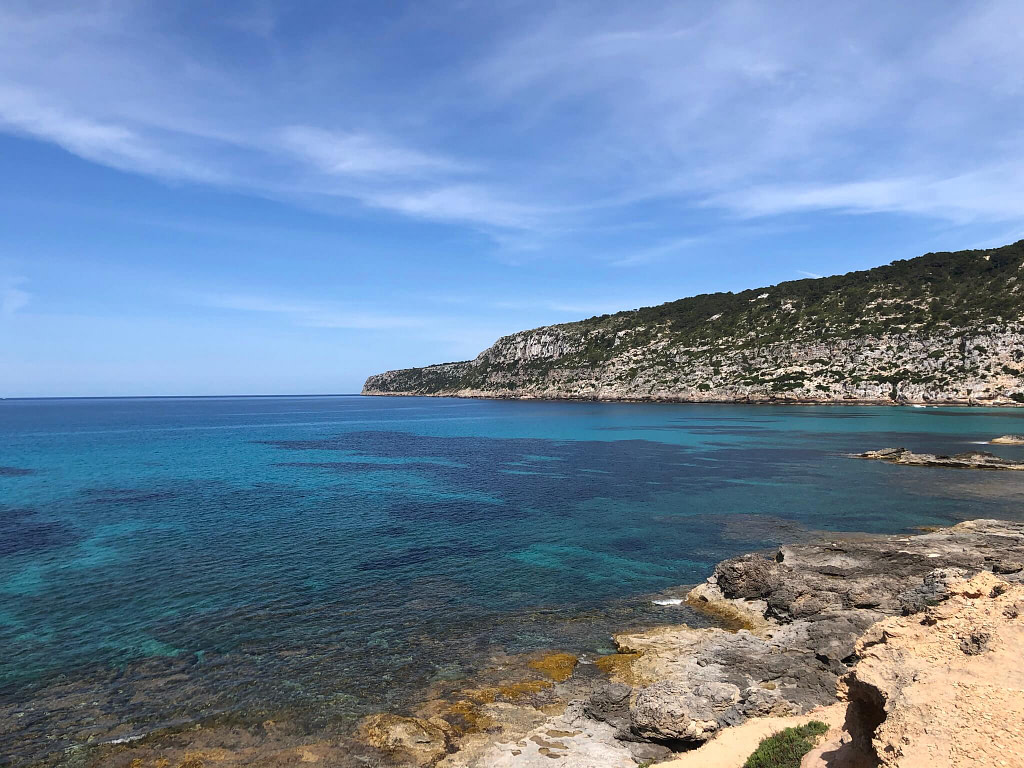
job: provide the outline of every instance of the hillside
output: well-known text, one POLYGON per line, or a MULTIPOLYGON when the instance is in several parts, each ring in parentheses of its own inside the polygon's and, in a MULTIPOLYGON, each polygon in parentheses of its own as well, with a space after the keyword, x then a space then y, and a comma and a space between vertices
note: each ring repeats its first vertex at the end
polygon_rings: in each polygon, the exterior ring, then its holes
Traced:
POLYGON ((1024 240, 996 249, 930 254, 840 276, 792 281, 736 293, 704 294, 655 306, 520 332, 501 338, 473 360, 392 371, 368 378, 363 394, 676 401, 813 401, 1007 404, 1024 403, 1024 240))

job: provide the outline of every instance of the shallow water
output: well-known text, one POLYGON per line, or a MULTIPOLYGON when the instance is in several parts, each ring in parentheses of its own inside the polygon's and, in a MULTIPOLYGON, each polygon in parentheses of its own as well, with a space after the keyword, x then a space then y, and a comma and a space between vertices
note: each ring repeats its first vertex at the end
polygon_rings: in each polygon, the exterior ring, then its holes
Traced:
MULTIPOLYGON (((101 714, 130 733, 217 713, 301 712, 311 727, 378 709, 400 707, 425 684, 470 673, 476 660, 497 647, 513 652, 553 646, 594 653, 609 650, 608 633, 622 624, 675 620, 685 608, 651 603, 652 593, 703 579, 719 559, 793 539, 813 529, 892 532, 983 516, 1024 519, 1024 473, 905 467, 848 459, 844 453, 897 445, 932 452, 959 452, 1000 434, 1024 432, 1024 410, 608 404, 348 397, 0 401, 0 713, 18 719, 0 727, 0 753, 33 759, 88 735, 68 702, 102 699, 101 714), (67 737, 55 743, 39 740, 46 731, 67 737), (116 695, 130 681, 134 695, 116 695)), ((991 446, 1000 455, 1024 459, 1024 447, 991 446)))

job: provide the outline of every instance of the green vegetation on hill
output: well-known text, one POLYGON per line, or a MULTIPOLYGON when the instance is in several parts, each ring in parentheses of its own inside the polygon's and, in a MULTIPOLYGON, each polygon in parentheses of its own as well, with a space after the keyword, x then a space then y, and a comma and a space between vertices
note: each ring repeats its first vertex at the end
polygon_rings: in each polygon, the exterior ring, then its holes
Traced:
MULTIPOLYGON (((945 326, 958 327, 1019 320, 1024 313, 1024 293, 1019 284, 1024 256, 1024 240, 997 249, 934 253, 867 270, 829 277, 797 280, 735 293, 703 294, 652 307, 599 316, 560 327, 585 331, 636 329, 641 334, 630 339, 634 346, 664 329, 677 343, 709 345, 722 338, 734 339, 754 336, 760 343, 793 340, 801 331, 822 337, 846 338, 885 332, 896 327, 928 332, 945 326)), ((593 363, 605 360, 611 348, 611 335, 603 334, 584 355, 593 363)))
MULTIPOLYGON (((1001 248, 930 254, 867 270, 829 277, 791 281, 764 288, 700 295, 663 304, 518 333, 501 339, 474 361, 390 372, 368 380, 366 391, 434 393, 473 391, 515 396, 533 389, 551 397, 570 385, 578 394, 597 387, 621 397, 671 396, 673 391, 686 391, 686 399, 728 391, 730 396, 847 398, 862 382, 873 393, 864 397, 899 399, 906 384, 941 392, 972 381, 1024 376, 1024 351, 989 351, 984 340, 968 342, 970 336, 1020 323, 1024 317, 1024 240, 1001 248), (773 357, 773 345, 793 345, 788 358, 773 357), (864 349, 851 351, 849 342, 865 340, 864 349), (908 350, 913 339, 924 349, 908 350)), ((1015 384, 1000 389, 1003 397, 1024 403, 1024 395, 1015 384)))

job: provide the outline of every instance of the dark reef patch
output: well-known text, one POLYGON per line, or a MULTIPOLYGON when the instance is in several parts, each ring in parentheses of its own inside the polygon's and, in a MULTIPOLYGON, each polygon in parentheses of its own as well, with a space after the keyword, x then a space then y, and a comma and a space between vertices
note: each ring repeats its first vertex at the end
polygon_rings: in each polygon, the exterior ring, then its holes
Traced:
MULTIPOLYGON (((643 494, 641 484, 660 484, 663 489, 685 489, 704 490, 726 480, 709 479, 704 471, 696 471, 687 464, 704 455, 703 449, 640 439, 609 441, 564 441, 529 438, 440 437, 388 431, 360 431, 317 440, 267 441, 261 443, 286 451, 342 451, 352 455, 346 461, 308 461, 282 462, 277 465, 324 470, 341 473, 380 472, 414 472, 424 474, 447 488, 465 493, 480 494, 508 504, 550 499, 553 504, 597 498, 634 499, 643 494), (611 472, 603 475, 592 472, 595 467, 612 468, 611 472)), ((744 476, 767 476, 769 472, 761 461, 744 462, 744 476)), ((750 451, 738 450, 730 458, 742 458, 750 451)))
POLYGON ((624 432, 645 431, 682 432, 699 435, 741 436, 760 435, 766 431, 765 427, 752 426, 744 427, 735 426, 725 427, 716 427, 699 425, 691 426, 679 424, 677 425, 658 425, 612 426, 599 427, 600 431, 620 431, 624 432))
POLYGON ((82 493, 90 504, 129 505, 134 505, 165 502, 177 498, 180 494, 173 491, 150 491, 143 489, 121 488, 96 488, 87 490, 82 493))
POLYGON ((20 477, 35 474, 36 470, 32 469, 7 466, 0 466, 0 477, 20 477))
POLYGON ((380 570, 399 571, 442 559, 449 558, 463 559, 469 557, 483 556, 492 552, 490 548, 465 544, 461 545, 445 545, 412 547, 393 554, 363 561, 357 568, 361 571, 380 570))
POLYGON ((59 522, 38 520, 36 511, 31 509, 0 507, 0 556, 11 555, 26 552, 43 550, 66 546, 77 542, 80 538, 75 530, 69 525, 59 522))

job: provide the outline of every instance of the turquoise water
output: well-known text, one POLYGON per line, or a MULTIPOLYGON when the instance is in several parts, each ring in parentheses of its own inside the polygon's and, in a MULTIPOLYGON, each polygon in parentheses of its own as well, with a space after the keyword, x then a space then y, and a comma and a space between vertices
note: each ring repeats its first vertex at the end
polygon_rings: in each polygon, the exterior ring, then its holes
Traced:
MULTIPOLYGON (((613 621, 650 606, 650 594, 703 579, 717 560, 821 529, 892 532, 983 516, 1024 519, 1024 474, 902 467, 849 459, 843 453, 896 445, 934 452, 960 452, 1001 433, 1024 432, 1024 410, 555 403, 354 397, 329 397, 0 401, 0 717, 19 711, 19 728, 0 730, 0 737, 32 746, 35 731, 72 729, 68 701, 101 699, 104 713, 147 728, 218 712, 296 709, 318 722, 400 704, 417 685, 471 671, 474 655, 499 646, 512 651, 575 643, 575 650, 606 651, 613 621), (135 685, 136 696, 120 700, 112 691, 135 685), (159 684, 160 696, 139 694, 159 684)), ((1024 459, 1022 448, 999 446, 993 452, 1024 459)))

